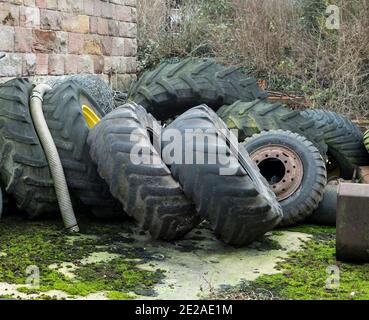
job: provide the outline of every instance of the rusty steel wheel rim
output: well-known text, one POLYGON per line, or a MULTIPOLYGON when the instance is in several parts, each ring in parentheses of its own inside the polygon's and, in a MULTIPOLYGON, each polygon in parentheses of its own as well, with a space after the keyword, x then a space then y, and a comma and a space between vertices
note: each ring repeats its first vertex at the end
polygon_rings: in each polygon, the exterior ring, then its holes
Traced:
POLYGON ((251 158, 258 166, 262 174, 267 180, 277 197, 278 201, 282 201, 293 195, 299 188, 302 184, 304 173, 302 160, 294 150, 282 145, 269 145, 260 148, 251 154, 250 153, 251 158))

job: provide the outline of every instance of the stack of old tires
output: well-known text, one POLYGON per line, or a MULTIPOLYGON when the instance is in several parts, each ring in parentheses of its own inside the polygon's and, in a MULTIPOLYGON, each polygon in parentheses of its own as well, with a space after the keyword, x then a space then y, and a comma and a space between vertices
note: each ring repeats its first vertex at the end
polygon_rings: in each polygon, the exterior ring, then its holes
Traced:
MULTIPOLYGON (((159 123, 141 106, 132 101, 110 112, 103 108, 85 86, 72 79, 56 84, 43 98, 42 107, 46 122, 59 154, 67 183, 76 211, 90 212, 98 217, 131 216, 145 231, 149 231, 154 239, 172 240, 180 239, 204 220, 208 220, 215 234, 228 244, 239 246, 247 244, 276 227, 282 218, 282 210, 270 188, 244 150, 228 145, 228 129, 213 110, 204 105, 194 108, 183 114, 165 128, 163 135, 171 129, 183 133, 190 129, 203 130, 218 138, 221 132, 225 137, 216 140, 215 151, 211 147, 212 140, 206 140, 189 151, 195 158, 199 152, 209 156, 203 165, 181 162, 167 165, 167 161, 155 144, 153 134, 158 131, 159 123), (206 162, 221 147, 231 160, 231 168, 217 159, 214 163, 206 162), (152 161, 136 163, 131 152, 139 146, 144 151, 142 155, 147 155, 152 161), (222 169, 231 170, 232 174, 220 175, 222 169)), ((0 172, 1 184, 6 193, 30 219, 59 213, 58 202, 50 168, 30 111, 30 100, 35 85, 24 79, 15 79, 0 86, 0 114, 1 128, 0 143, 1 153, 0 172)), ((189 156, 184 152, 183 157, 189 156)))
MULTIPOLYGON (((256 79, 249 76, 232 67, 228 68, 216 63, 210 59, 188 59, 177 63, 163 63, 156 69, 144 74, 130 92, 129 98, 144 107, 158 119, 162 121, 170 121, 188 109, 204 103, 216 112, 229 128, 237 131, 240 142, 251 157, 275 194, 283 210, 283 218, 279 225, 288 226, 305 221, 311 217, 321 202, 328 182, 340 179, 353 179, 357 172, 358 166, 369 165, 369 158, 363 142, 363 132, 347 118, 339 114, 322 110, 315 110, 294 111, 279 103, 270 103, 265 92, 259 89, 256 79)), ((368 147, 369 133, 366 133, 366 147, 368 147)))
MULTIPOLYGON (((130 216, 155 239, 170 240, 181 239, 204 220, 208 221, 213 232, 226 243, 236 246, 246 245, 278 226, 287 226, 299 223, 311 216, 322 200, 327 181, 327 163, 330 177, 351 178, 359 165, 369 164, 369 157, 364 145, 362 133, 347 119, 337 114, 318 110, 293 111, 280 104, 269 104, 266 94, 260 90, 256 80, 234 68, 227 68, 208 59, 188 59, 175 63, 163 63, 155 70, 145 73, 130 91, 127 103, 115 109, 110 90, 93 81, 75 77, 54 84, 53 89, 44 96, 42 106, 46 121, 60 157, 71 196, 77 212, 89 212, 101 218, 130 216), (177 140, 166 139, 175 131, 177 140), (179 150, 176 157, 166 150, 179 150), (238 140, 230 129, 237 129, 238 140), (227 161, 223 160, 218 154, 225 154, 227 161), (166 122, 163 126, 157 121, 166 122)), ((30 219, 58 213, 58 202, 48 162, 33 123, 29 109, 31 93, 35 85, 23 79, 14 79, 0 86, 0 181, 4 191, 30 219)))
MULTIPOLYGON (((1 156, 0 167, 0 173, 1 185, 7 194, 12 197, 19 209, 26 212, 29 218, 34 218, 57 213, 59 210, 53 182, 45 155, 33 123, 29 108, 30 102, 30 95, 34 85, 24 79, 14 79, 0 86, 0 152, 1 156)), ((57 147, 67 181, 75 207, 83 211, 92 211, 95 215, 106 214, 122 214, 121 205, 111 195, 107 185, 97 173, 96 165, 92 161, 89 154, 89 148, 86 142, 89 128, 82 112, 82 106, 87 105, 102 117, 104 112, 91 96, 80 86, 76 82, 71 80, 58 85, 44 97, 43 105, 45 117, 50 131, 57 147)))

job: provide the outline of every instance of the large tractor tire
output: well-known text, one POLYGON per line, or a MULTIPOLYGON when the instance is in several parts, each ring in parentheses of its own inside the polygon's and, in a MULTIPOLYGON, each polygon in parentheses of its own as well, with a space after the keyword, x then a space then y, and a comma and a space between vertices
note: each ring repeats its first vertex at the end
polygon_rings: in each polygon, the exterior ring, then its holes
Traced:
POLYGON ((283 219, 280 226, 291 226, 304 221, 307 217, 311 216, 323 198, 324 192, 327 182, 327 174, 324 160, 317 148, 309 141, 304 137, 288 131, 277 130, 276 131, 263 132, 245 140, 244 146, 252 159, 258 166, 262 175, 265 177, 275 194, 283 209, 283 219))
POLYGON ((260 174, 256 166, 248 156, 244 149, 239 148, 238 142, 234 142, 227 127, 211 109, 206 106, 199 106, 188 111, 171 123, 162 133, 163 160, 169 164, 173 175, 181 184, 185 193, 195 204, 198 212, 201 216, 209 221, 215 234, 226 243, 238 247, 249 244, 278 225, 282 217, 282 210, 268 184, 260 174), (182 141, 175 141, 174 145, 183 144, 179 156, 172 162, 171 155, 171 136, 173 132, 180 133, 178 137, 182 141), (191 131, 194 136, 196 143, 191 143, 187 135, 191 131), (221 159, 221 155, 228 155, 228 163, 221 159), (192 157, 193 161, 185 161, 192 157), (221 170, 231 170, 226 172, 221 170))
POLYGON ((107 218, 125 216, 123 210, 119 203, 111 195, 107 184, 99 177, 96 166, 93 162, 89 154, 89 147, 87 143, 87 137, 90 129, 96 125, 103 116, 100 109, 92 97, 76 83, 72 81, 67 81, 57 86, 51 91, 44 96, 43 109, 48 127, 54 140, 60 156, 69 189, 77 204, 82 208, 86 208, 98 217, 107 218))
POLYGON ((365 165, 369 165, 369 156, 363 143, 363 134, 359 128, 347 118, 342 115, 336 113, 323 110, 307 109, 302 112, 302 115, 308 119, 314 120, 320 132, 323 132, 325 141, 328 146, 328 174, 333 178, 352 179, 355 171, 359 166, 365 165))
POLYGON ((168 63, 162 63, 158 68, 143 75, 129 93, 129 99, 143 106, 155 117, 159 120, 164 121, 176 117, 191 108, 203 103, 215 110, 225 104, 231 104, 237 100, 250 101, 266 97, 266 93, 261 90, 258 85, 257 80, 241 72, 236 68, 223 66, 210 59, 200 59, 190 58, 180 62, 172 64, 168 63))
POLYGON ((173 240, 181 238, 199 224, 201 220, 190 200, 186 198, 180 186, 172 177, 170 171, 160 158, 160 154, 152 144, 153 132, 157 131, 154 126, 159 126, 153 118, 147 114, 144 108, 133 103, 129 103, 115 110, 104 118, 89 134, 88 142, 91 147, 91 156, 97 164, 100 175, 106 180, 114 197, 119 199, 128 215, 133 216, 143 229, 150 232, 154 239, 173 240), (138 146, 142 152, 142 162, 134 158, 135 150, 138 146))
POLYGON ((364 144, 369 154, 369 129, 364 135, 364 144))
POLYGON ((64 83, 67 82, 73 81, 85 90, 92 98, 92 99, 96 101, 96 108, 98 108, 100 113, 105 115, 115 109, 114 97, 114 93, 108 84, 99 76, 95 75, 81 74, 76 75, 68 76, 60 80, 52 80, 48 83, 54 87, 55 87, 64 83))
POLYGON ((241 143, 247 138, 262 131, 279 130, 290 131, 306 137, 309 141, 313 142, 323 156, 325 158, 328 148, 324 141, 323 134, 319 132, 314 120, 305 118, 297 111, 293 111, 279 103, 272 104, 265 100, 257 100, 249 103, 238 101, 232 105, 222 107, 217 113, 223 121, 227 124, 229 128, 238 130, 239 140, 241 143))
POLYGON ((34 86, 25 79, 14 79, 0 86, 0 172, 1 184, 6 192, 13 197, 18 208, 23 211, 27 212, 29 218, 35 218, 43 215, 59 213, 59 210, 53 183, 49 169, 48 163, 34 127, 32 119, 29 111, 30 94, 34 86))

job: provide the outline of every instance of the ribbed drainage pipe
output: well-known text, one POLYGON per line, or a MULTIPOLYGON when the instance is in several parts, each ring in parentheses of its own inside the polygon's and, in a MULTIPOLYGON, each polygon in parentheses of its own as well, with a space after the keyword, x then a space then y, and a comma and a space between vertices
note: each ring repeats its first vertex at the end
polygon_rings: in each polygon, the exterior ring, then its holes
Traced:
POLYGON ((59 206, 66 230, 67 229, 71 232, 79 232, 79 228, 77 222, 74 212, 67 184, 60 158, 55 144, 46 122, 42 108, 43 98, 46 93, 51 90, 51 86, 44 84, 40 84, 34 88, 31 95, 30 110, 34 125, 44 150, 49 166, 54 183, 55 190, 59 206))

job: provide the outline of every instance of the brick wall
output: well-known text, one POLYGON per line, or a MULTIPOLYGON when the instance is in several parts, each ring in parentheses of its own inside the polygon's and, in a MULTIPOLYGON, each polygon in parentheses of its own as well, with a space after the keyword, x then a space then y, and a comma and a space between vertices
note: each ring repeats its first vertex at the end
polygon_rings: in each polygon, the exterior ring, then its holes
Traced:
POLYGON ((0 0, 0 52, 6 53, 6 57, 0 61, 0 83, 12 77, 26 76, 36 80, 44 80, 44 77, 54 77, 79 73, 98 74, 110 81, 112 85, 119 88, 128 86, 130 82, 135 79, 137 46, 136 35, 137 31, 136 20, 136 0, 0 0))

